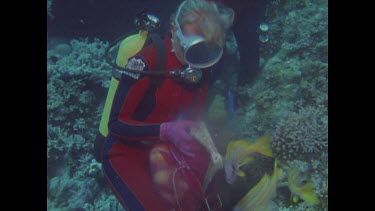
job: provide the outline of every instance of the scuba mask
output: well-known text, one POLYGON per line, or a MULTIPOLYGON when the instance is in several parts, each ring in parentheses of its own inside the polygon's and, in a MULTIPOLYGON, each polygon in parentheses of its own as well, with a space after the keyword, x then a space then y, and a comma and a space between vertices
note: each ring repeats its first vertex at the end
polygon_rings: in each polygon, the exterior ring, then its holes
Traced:
POLYGON ((176 29, 175 34, 178 39, 180 44, 182 48, 184 60, 190 67, 194 69, 199 68, 205 68, 210 67, 217 63, 222 56, 223 52, 223 48, 217 43, 213 43, 207 44, 204 37, 199 35, 184 35, 179 24, 178 19, 182 8, 186 1, 183 1, 179 7, 177 13, 175 17, 175 21, 176 29))

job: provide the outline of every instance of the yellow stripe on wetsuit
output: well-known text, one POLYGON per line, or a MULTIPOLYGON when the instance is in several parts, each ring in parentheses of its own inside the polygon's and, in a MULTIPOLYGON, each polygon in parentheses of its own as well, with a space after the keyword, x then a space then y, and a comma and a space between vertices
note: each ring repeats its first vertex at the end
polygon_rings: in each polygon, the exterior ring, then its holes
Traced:
MULTIPOLYGON (((140 30, 138 34, 131 35, 123 40, 121 44, 117 55, 116 62, 117 65, 124 68, 127 63, 129 58, 130 58, 136 54, 142 49, 148 34, 148 31, 140 30)), ((110 113, 115 93, 119 83, 119 80, 112 76, 109 89, 107 95, 99 127, 100 132, 103 136, 107 137, 108 133, 108 125, 110 113)))

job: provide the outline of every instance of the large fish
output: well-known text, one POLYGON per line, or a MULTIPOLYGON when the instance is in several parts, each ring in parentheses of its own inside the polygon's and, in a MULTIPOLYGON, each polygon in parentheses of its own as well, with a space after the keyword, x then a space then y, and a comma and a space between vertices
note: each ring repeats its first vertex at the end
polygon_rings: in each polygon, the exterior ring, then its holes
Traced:
POLYGON ((273 172, 271 176, 266 173, 262 178, 234 207, 233 211, 261 211, 268 210, 268 206, 270 205, 271 201, 276 195, 276 190, 279 178, 281 177, 282 173, 281 169, 277 168, 277 160, 275 159, 273 172))
POLYGON ((244 140, 232 141, 228 144, 224 164, 225 176, 226 180, 229 184, 233 184, 237 177, 238 176, 245 176, 244 172, 240 170, 240 167, 251 162, 254 158, 253 153, 259 153, 266 156, 272 157, 272 152, 270 144, 270 138, 268 135, 264 135, 255 142, 253 143, 244 140))

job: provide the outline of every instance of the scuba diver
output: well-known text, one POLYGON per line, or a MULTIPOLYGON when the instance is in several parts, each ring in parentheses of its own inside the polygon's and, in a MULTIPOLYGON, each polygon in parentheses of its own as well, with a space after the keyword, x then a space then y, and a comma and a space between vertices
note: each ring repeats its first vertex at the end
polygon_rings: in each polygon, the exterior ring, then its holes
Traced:
POLYGON ((237 41, 238 49, 240 57, 240 68, 237 79, 237 86, 241 87, 241 86, 252 83, 260 71, 259 62, 260 57, 259 52, 260 45, 259 38, 258 29, 261 23, 264 21, 266 12, 266 6, 272 0, 217 0, 217 2, 233 9, 235 13, 235 15, 232 29, 237 41))
POLYGON ((100 132, 105 138, 101 151, 102 168, 106 179, 118 200, 127 211, 155 210, 159 211, 170 210, 219 210, 221 205, 220 197, 216 191, 212 182, 204 192, 199 185, 202 181, 208 162, 201 145, 190 135, 189 131, 199 119, 205 104, 208 90, 213 82, 218 64, 222 57, 226 33, 232 25, 234 14, 233 10, 223 6, 218 6, 214 1, 196 0, 187 0, 182 2, 170 20, 170 32, 164 36, 153 35, 148 33, 151 29, 158 27, 160 23, 156 17, 150 14, 142 13, 134 22, 140 26, 137 33, 120 40, 115 63, 109 58, 110 52, 118 41, 110 45, 106 52, 106 58, 113 68, 113 74, 100 125, 100 132), (159 162, 175 169, 174 173, 159 171, 154 175, 151 164, 159 162), (162 190, 155 188, 155 184, 161 181, 168 182, 162 190), (173 155, 175 159, 165 160, 173 155))

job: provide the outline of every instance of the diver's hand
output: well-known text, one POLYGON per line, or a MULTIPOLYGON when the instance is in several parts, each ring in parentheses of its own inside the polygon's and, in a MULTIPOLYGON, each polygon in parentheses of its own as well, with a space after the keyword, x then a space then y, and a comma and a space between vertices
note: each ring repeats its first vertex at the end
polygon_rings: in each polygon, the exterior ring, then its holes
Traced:
POLYGON ((194 122, 185 120, 177 120, 177 121, 162 123, 160 126, 160 140, 165 141, 169 141, 173 143, 182 153, 188 156, 194 156, 194 152, 200 150, 200 144, 196 142, 192 136, 190 134, 190 129, 196 125, 194 122))

